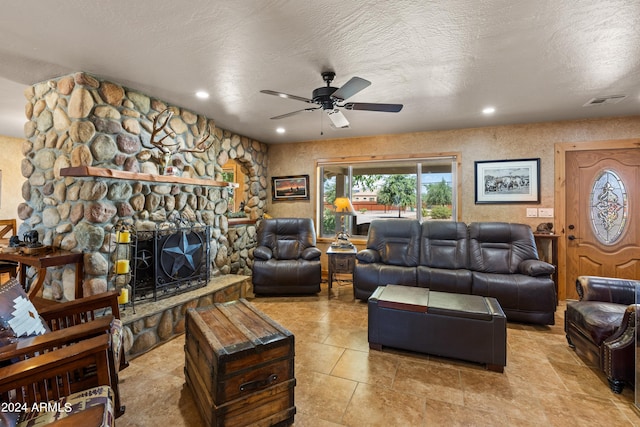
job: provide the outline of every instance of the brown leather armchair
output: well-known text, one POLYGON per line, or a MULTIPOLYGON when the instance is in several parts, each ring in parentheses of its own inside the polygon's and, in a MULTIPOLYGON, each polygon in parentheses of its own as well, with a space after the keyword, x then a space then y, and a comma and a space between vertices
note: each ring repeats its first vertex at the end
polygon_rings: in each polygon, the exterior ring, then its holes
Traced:
POLYGON ((265 219, 259 224, 257 235, 257 246, 254 250, 254 261, 252 273, 253 290, 255 294, 314 294, 320 292, 321 272, 321 266, 320 257, 322 253, 316 246, 316 235, 312 218, 278 218, 276 219, 265 219))
POLYGON ((640 281, 593 276, 580 276, 576 281, 576 287, 580 300, 567 300, 565 315, 565 331, 568 343, 579 354, 593 365, 599 367, 606 375, 612 391, 620 394, 625 384, 634 384, 635 357, 636 287, 640 285, 640 281))

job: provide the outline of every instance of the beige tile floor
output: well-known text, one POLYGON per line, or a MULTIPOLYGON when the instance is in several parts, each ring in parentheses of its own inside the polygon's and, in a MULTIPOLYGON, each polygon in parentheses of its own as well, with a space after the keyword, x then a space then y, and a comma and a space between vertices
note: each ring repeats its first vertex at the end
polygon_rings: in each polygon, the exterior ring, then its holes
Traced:
MULTIPOLYGON (((394 350, 369 351, 367 339, 367 304, 353 300, 349 283, 332 290, 332 299, 328 300, 325 283, 322 291, 318 296, 255 298, 250 299, 257 307, 294 333, 296 350, 295 426, 505 426, 623 426, 640 425, 640 417, 633 408, 633 392, 627 387, 620 396, 611 392, 603 375, 595 369, 589 367, 567 346, 563 330, 564 305, 558 307, 555 326, 547 327, 508 323, 508 358, 504 374, 491 372, 476 364, 394 350)), ((191 393, 184 381, 184 336, 177 338, 134 360, 121 374, 120 388, 127 412, 117 420, 118 427, 139 426, 199 427, 204 425, 198 413, 191 393)))

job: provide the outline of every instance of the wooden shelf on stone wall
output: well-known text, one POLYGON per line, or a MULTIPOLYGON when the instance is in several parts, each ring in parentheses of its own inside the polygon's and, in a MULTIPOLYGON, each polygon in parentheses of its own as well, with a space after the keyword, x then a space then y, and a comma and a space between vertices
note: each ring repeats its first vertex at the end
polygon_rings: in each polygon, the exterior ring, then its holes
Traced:
POLYGON ((174 176, 157 175, 145 173, 132 172, 112 169, 87 166, 78 166, 59 169, 62 176, 79 177, 95 177, 117 179, 121 180, 142 181, 151 182, 161 184, 178 184, 204 186, 223 187, 227 187, 229 183, 209 179, 174 176))

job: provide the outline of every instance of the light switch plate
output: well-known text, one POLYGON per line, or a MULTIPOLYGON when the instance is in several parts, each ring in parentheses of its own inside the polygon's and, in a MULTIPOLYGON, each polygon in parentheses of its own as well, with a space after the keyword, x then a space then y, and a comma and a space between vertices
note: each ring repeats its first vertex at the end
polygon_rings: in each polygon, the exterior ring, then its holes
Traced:
POLYGON ((539 208, 538 211, 538 216, 541 217, 545 217, 549 218, 554 217, 554 209, 552 208, 539 208))
POLYGON ((536 217, 538 216, 538 212, 537 208, 526 208, 526 216, 529 217, 536 217))

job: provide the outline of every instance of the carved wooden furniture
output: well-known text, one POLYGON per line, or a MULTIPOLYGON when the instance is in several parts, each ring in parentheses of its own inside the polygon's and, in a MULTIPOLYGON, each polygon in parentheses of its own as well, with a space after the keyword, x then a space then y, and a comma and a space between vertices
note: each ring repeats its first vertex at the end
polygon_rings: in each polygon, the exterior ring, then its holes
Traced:
MULTIPOLYGON (((14 219, 0 219, 0 243, 4 245, 8 245, 11 237, 15 236, 17 231, 16 220, 14 219)), ((0 274, 8 274, 12 277, 16 277, 17 271, 17 263, 9 261, 0 261, 0 274)))
POLYGON ((294 335, 258 310, 245 300, 241 299, 227 303, 218 303, 208 307, 188 309, 186 317, 185 360, 186 385, 191 389, 198 408, 207 426, 283 425, 292 423, 296 409, 294 405, 294 335))
POLYGON ((370 348, 380 350, 385 346, 394 347, 438 356, 455 358, 485 364, 488 370, 502 372, 506 363, 506 317, 496 299, 482 296, 433 291, 423 288, 395 285, 379 286, 368 301, 368 336, 370 348))
MULTIPOLYGON (((106 360, 108 376, 108 384, 113 390, 116 416, 123 414, 125 409, 121 402, 118 384, 118 371, 127 367, 122 344, 122 326, 119 319, 118 291, 111 291, 101 294, 95 295, 77 300, 62 303, 40 300, 34 302, 41 317, 52 331, 38 336, 23 338, 12 344, 0 347, 0 363, 18 359, 22 360, 32 358, 40 353, 52 351, 97 336, 104 335, 109 338, 109 349, 106 360)), ((88 379, 82 378, 78 381, 86 381, 91 384, 94 370, 89 372, 88 379)))
POLYGON ((33 254, 29 255, 16 252, 10 253, 0 253, 0 261, 8 261, 18 263, 19 277, 22 285, 26 290, 26 268, 29 266, 34 267, 38 270, 37 277, 37 281, 31 284, 27 292, 30 298, 37 296, 44 283, 46 275, 46 269, 50 267, 58 267, 70 264, 74 264, 76 269, 75 280, 75 299, 82 298, 83 293, 83 289, 82 285, 84 276, 84 254, 57 249, 53 251, 41 254, 33 254))
MULTIPOLYGON (((103 406, 90 406, 89 400, 96 404, 96 395, 101 394, 99 389, 109 388, 110 374, 107 362, 110 344, 108 335, 101 334, 94 337, 16 362, 0 368, 0 394, 2 401, 9 405, 13 411, 1 414, 7 418, 20 415, 30 420, 37 418, 37 426, 49 422, 42 419, 71 418, 65 422, 68 425, 97 426, 113 425, 112 403, 103 401, 103 406), (31 411, 28 415, 23 413, 25 409, 32 409, 34 404, 38 406, 49 402, 47 411, 31 411), (95 374, 88 376, 83 374, 89 369, 95 374)), ((111 392, 107 389, 107 396, 111 397, 111 392)))
POLYGON ((353 276, 353 274, 357 249, 354 247, 350 249, 337 249, 330 247, 327 251, 328 265, 328 296, 331 297, 331 290, 335 274, 349 274, 353 276))

